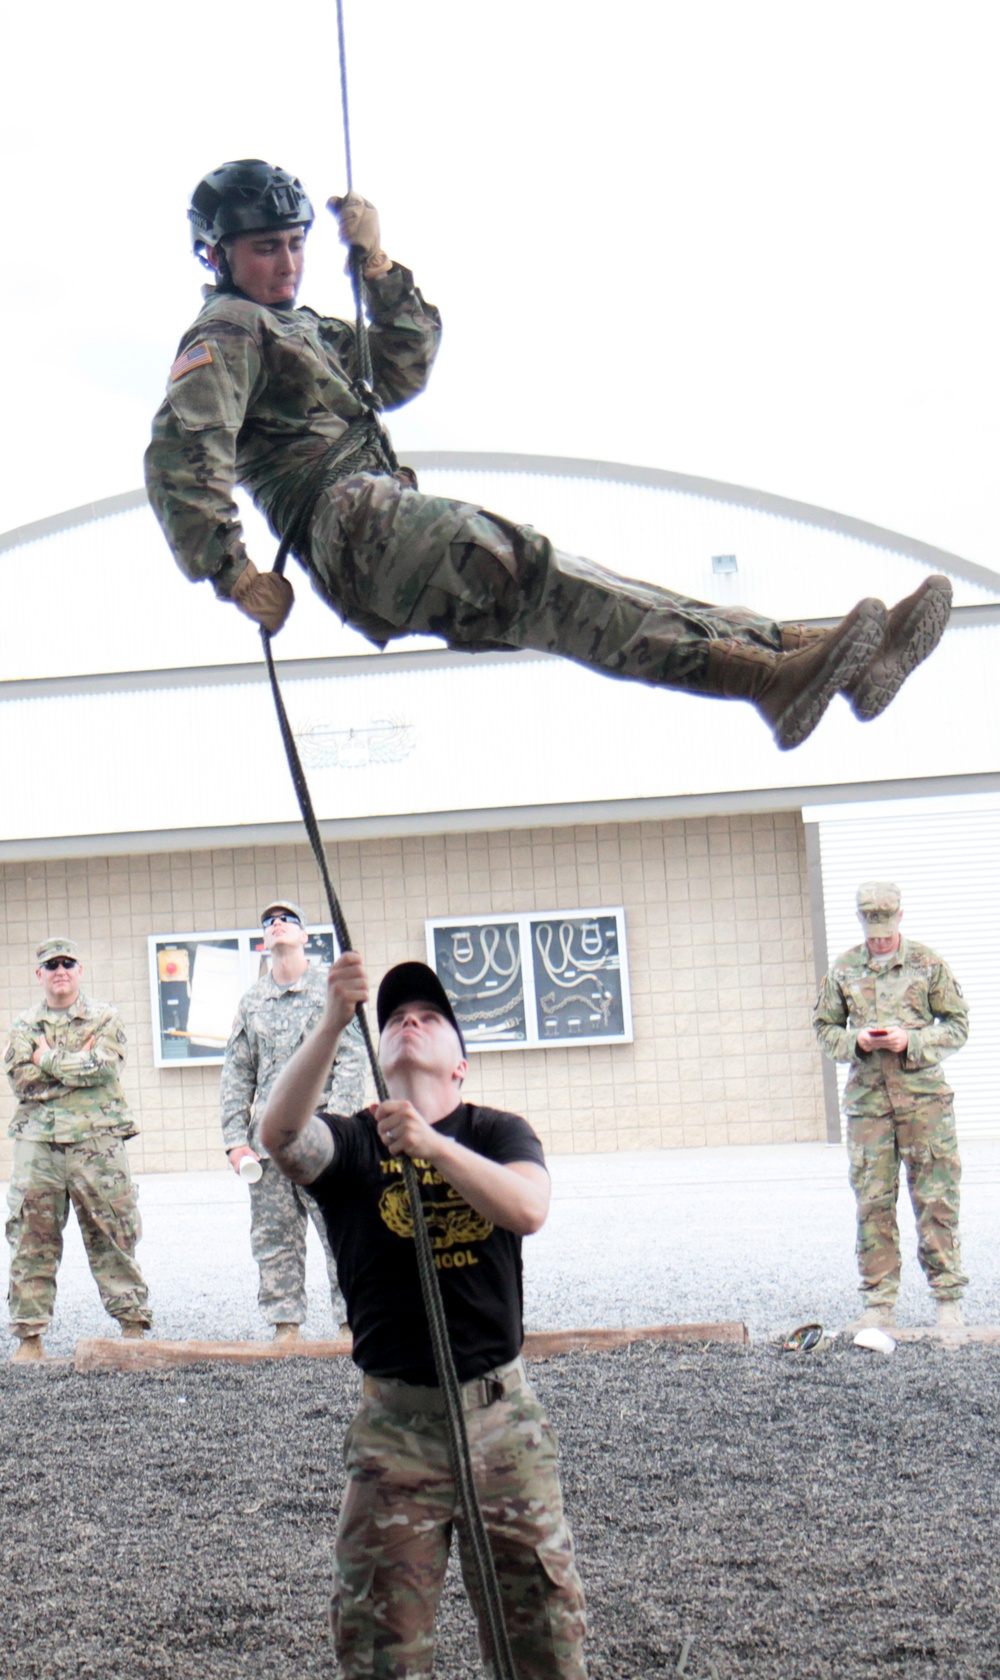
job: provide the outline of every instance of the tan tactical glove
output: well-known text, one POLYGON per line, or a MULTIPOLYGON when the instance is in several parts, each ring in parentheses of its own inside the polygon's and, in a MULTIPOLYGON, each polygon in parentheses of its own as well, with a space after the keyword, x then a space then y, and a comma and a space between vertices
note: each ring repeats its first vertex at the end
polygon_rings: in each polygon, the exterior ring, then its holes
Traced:
POLYGON ((247 565, 232 587, 231 598, 241 612, 273 634, 280 630, 286 621, 294 601, 294 594, 291 583, 282 575, 273 571, 260 573, 251 561, 247 565))
POLYGON ((360 195, 353 191, 341 198, 331 197, 326 204, 338 221, 339 237, 344 244, 362 249, 364 253, 363 275, 370 280, 388 272, 392 264, 380 245, 380 229, 378 213, 374 206, 360 195))

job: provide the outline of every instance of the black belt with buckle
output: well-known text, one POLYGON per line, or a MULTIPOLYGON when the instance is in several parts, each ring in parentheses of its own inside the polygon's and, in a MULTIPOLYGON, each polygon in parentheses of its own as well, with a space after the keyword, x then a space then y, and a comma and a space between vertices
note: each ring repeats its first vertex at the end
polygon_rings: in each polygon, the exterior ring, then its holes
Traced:
MULTIPOLYGON (((388 1407, 399 1412, 419 1413, 431 1416, 445 1416, 444 1396, 440 1387, 409 1384, 398 1379, 387 1379, 364 1375, 362 1388, 365 1395, 379 1400, 388 1407)), ((460 1386, 462 1409, 467 1412, 491 1406, 522 1385, 526 1376, 523 1359, 518 1358, 460 1386)))

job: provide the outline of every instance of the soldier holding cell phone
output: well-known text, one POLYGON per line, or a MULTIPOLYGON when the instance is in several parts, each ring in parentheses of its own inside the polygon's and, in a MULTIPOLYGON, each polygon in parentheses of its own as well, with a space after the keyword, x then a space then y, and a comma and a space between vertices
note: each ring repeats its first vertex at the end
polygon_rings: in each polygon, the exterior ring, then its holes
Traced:
POLYGON ((935 1300, 938 1326, 962 1325, 961 1295, 968 1281, 961 1272, 958 1228, 960 1167, 951 1089, 942 1075, 940 1062, 966 1042, 969 1009, 947 964, 929 948, 900 936, 901 894, 894 882, 864 882, 857 892, 857 912, 865 934, 865 942, 840 955, 825 979, 812 1018, 819 1042, 832 1059, 852 1064, 844 1095, 851 1182, 857 1201, 858 1232, 857 1247, 863 1309, 861 1325, 893 1325, 901 1265, 896 1209, 900 1163, 904 1162, 918 1229, 918 1256, 935 1300))

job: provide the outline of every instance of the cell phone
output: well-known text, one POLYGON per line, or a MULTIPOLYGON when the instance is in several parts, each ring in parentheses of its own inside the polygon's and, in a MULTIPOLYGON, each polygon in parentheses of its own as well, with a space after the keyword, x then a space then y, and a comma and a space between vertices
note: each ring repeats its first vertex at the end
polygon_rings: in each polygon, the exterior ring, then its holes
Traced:
POLYGON ((869 1028, 869 1036, 872 1038, 879 1038, 889 1036, 889 1029, 873 1028, 869 1028))

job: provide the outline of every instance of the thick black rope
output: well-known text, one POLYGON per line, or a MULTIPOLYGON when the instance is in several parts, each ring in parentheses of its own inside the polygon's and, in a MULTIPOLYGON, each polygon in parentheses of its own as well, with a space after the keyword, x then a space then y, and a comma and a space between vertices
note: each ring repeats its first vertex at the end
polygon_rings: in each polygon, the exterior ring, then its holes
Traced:
MULTIPOLYGON (((461 1393, 448 1336, 447 1321, 415 1167, 406 1154, 399 1157, 411 1212, 419 1277, 429 1325, 436 1373, 443 1397, 450 1457, 460 1508, 466 1518, 467 1536, 482 1604, 487 1619, 496 1680, 516 1680, 495 1566, 475 1487, 461 1393)), ((325 889, 333 928, 340 952, 354 949, 344 913, 335 891, 304 771, 280 690, 271 647, 271 634, 262 626, 261 639, 282 740, 301 815, 325 889)), ((356 1013, 380 1102, 390 1098, 376 1054, 365 1010, 359 1003, 356 1013)))
MULTIPOLYGON (((359 247, 350 247, 349 267, 356 308, 356 337, 359 360, 359 377, 371 392, 373 379, 366 323, 363 310, 361 280, 365 253, 359 247)), ((353 172, 349 112, 346 45, 344 23, 343 0, 336 0, 341 103, 347 192, 353 191, 353 172)))
POLYGON ((351 191, 353 187, 353 178, 347 73, 347 61, 343 5, 342 0, 336 0, 340 85, 347 190, 351 191))
MULTIPOLYGON (((409 1156, 399 1156, 411 1213, 419 1278, 428 1322, 438 1386, 442 1392, 449 1454, 459 1507, 465 1519, 467 1539, 496 1680, 517 1680, 493 1557, 475 1486, 461 1394, 448 1334, 447 1322, 416 1171, 409 1156)), ((353 949, 344 914, 334 888, 302 764, 281 695, 271 649, 271 634, 262 626, 261 639, 285 753, 306 831, 324 886, 339 950, 353 949)), ((361 426, 387 471, 397 470, 392 447, 379 418, 380 400, 376 397, 363 292, 364 250, 351 246, 348 264, 355 304, 357 372, 352 388, 362 407, 361 426)), ((304 548, 310 519, 324 484, 339 475, 337 452, 281 543, 273 569, 282 574, 289 552, 304 548)), ((337 0, 338 40, 346 170, 348 192, 353 188, 343 2, 337 0)), ((389 1098, 363 1006, 358 1005, 357 1016, 380 1102, 389 1098)))
MULTIPOLYGON (((488 1640, 497 1680, 517 1680, 495 1566, 476 1491, 460 1390, 448 1336, 447 1323, 415 1167, 405 1154, 399 1158, 411 1211, 419 1278, 428 1321, 436 1374, 443 1398, 450 1459, 460 1508, 464 1515, 475 1577, 488 1626, 488 1640)), ((267 629, 261 628, 261 638, 285 752, 303 820, 323 883, 340 951, 353 949, 343 912, 334 889, 302 765, 280 692, 267 629)), ((350 247, 349 268, 356 313, 355 341, 358 366, 354 386, 375 444, 385 456, 388 470, 396 470, 396 460, 379 420, 363 295, 364 250, 350 247)), ((353 188, 343 3, 337 0, 338 40, 347 188, 353 188)), ((357 1016, 380 1101, 388 1099, 388 1090, 375 1052, 365 1010, 359 1005, 357 1016)), ((294 541, 304 541, 311 507, 282 542, 273 568, 282 573, 294 541)))

